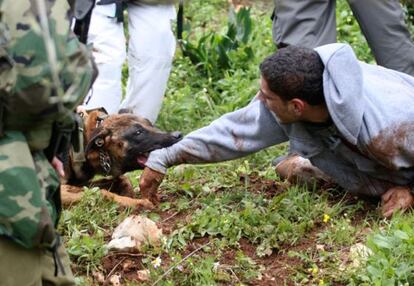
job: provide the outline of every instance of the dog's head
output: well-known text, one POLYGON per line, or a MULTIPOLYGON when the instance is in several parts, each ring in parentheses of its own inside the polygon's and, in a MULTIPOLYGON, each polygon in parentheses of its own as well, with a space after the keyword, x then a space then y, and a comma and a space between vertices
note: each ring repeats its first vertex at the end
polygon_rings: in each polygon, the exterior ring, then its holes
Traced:
POLYGON ((153 126, 147 119, 128 113, 108 115, 101 110, 96 110, 83 115, 84 119, 84 132, 86 143, 85 154, 88 162, 96 173, 107 175, 118 176, 126 172, 144 168, 146 160, 150 152, 156 149, 167 147, 181 140, 182 136, 180 132, 163 132, 153 126))

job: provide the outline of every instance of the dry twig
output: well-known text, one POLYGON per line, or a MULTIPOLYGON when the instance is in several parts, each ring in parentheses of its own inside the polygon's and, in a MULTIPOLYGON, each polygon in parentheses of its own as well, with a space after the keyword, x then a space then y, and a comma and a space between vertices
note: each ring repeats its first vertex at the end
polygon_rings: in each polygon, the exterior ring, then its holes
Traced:
POLYGON ((105 285, 109 284, 108 283, 108 280, 115 271, 118 266, 127 258, 125 257, 123 258, 114 266, 105 279, 104 284, 105 285))

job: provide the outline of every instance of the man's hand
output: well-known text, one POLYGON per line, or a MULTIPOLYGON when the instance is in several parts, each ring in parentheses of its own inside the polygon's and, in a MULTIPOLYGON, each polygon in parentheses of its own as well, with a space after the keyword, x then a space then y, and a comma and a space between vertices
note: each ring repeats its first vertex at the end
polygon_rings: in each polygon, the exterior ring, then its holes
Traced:
POLYGON ((150 200, 153 204, 157 204, 158 202, 157 190, 163 179, 165 175, 163 174, 146 167, 143 172, 140 178, 140 181, 139 186, 142 198, 150 200))
POLYGON ((413 206, 414 204, 414 197, 409 187, 402 187, 398 186, 400 187, 395 187, 391 188, 385 193, 381 196, 382 202, 382 215, 387 218, 390 218, 398 209, 403 211, 413 206))

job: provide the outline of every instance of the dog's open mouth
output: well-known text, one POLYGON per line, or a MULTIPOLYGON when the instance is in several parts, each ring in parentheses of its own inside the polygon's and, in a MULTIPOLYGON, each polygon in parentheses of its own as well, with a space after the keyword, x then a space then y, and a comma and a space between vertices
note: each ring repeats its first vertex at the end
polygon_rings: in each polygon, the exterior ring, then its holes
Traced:
POLYGON ((141 168, 145 168, 145 165, 147 161, 149 154, 149 152, 145 153, 143 153, 138 155, 137 160, 138 163, 141 168))
POLYGON ((159 148, 153 148, 146 151, 139 154, 138 154, 137 158, 137 162, 140 168, 144 168, 147 166, 145 165, 151 152, 159 148))

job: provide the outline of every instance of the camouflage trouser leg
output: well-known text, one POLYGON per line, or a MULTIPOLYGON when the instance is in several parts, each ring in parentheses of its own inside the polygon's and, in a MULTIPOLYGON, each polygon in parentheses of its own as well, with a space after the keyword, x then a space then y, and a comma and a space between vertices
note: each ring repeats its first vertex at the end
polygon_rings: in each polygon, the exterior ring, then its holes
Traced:
POLYGON ((6 132, 5 136, 0 139, 0 235, 9 236, 14 240, 27 248, 31 248, 35 246, 51 244, 55 238, 55 228, 54 224, 56 217, 56 207, 53 200, 47 200, 55 195, 59 190, 59 180, 56 173, 45 157, 42 152, 31 153, 23 134, 18 132, 6 132))
POLYGON ((50 245, 56 237, 54 221, 56 217, 56 207, 52 200, 48 200, 54 193, 59 192, 59 181, 55 171, 49 163, 42 152, 31 153, 25 138, 21 132, 6 132, 0 140, 0 285, 14 286, 29 285, 75 285, 69 263, 69 259, 62 246, 58 247, 57 254, 64 264, 65 275, 59 267, 58 275, 54 277, 55 271, 55 263, 52 253, 36 246, 50 245))
POLYGON ((57 285, 71 286, 75 284, 73 275, 71 271, 69 258, 62 244, 58 250, 58 254, 62 262, 65 272, 64 276, 60 270, 57 276, 54 276, 55 266, 54 260, 51 252, 40 249, 28 249, 24 248, 4 237, 0 237, 0 285, 7 286, 34 286, 57 285))

